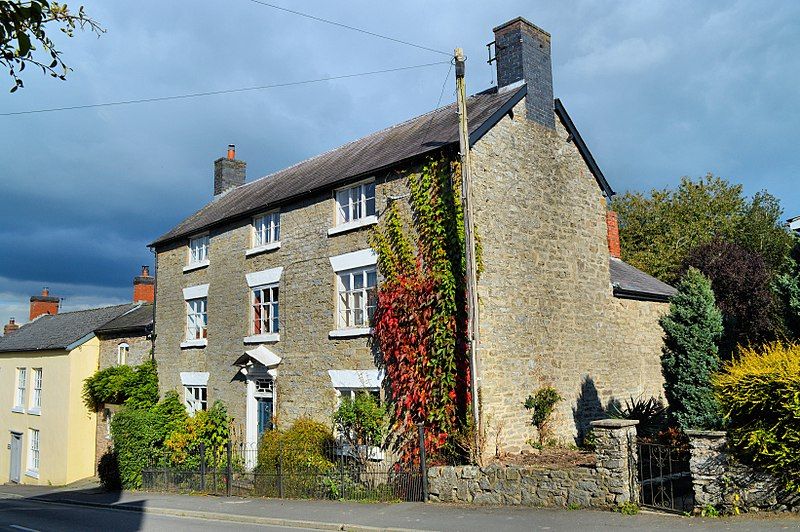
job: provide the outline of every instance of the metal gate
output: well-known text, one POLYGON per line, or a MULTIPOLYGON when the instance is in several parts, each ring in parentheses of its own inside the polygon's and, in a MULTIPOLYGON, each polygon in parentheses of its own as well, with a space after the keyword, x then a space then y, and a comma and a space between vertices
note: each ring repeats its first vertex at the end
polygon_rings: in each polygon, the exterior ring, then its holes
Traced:
POLYGON ((676 512, 688 512, 692 510, 694 505, 694 496, 689 465, 690 452, 688 446, 682 445, 669 445, 637 441, 638 460, 639 504, 643 506, 663 511, 676 512))

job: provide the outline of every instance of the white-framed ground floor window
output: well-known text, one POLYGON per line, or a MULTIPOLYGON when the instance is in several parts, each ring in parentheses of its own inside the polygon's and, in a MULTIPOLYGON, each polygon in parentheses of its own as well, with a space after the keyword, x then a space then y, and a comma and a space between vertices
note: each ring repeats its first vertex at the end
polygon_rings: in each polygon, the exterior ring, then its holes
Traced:
POLYGON ((36 478, 39 478, 40 459, 40 431, 37 429, 28 429, 28 460, 27 464, 26 475, 36 478))
POLYGON ((209 372, 181 372, 180 375, 184 391, 184 404, 186 405, 187 413, 192 416, 199 411, 203 411, 208 409, 208 390, 207 385, 209 376, 209 372))

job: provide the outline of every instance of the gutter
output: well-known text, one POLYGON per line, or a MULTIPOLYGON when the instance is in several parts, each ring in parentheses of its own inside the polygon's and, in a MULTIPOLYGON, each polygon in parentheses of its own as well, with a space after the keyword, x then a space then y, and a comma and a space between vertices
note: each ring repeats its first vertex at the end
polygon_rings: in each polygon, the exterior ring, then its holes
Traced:
POLYGON ((671 295, 663 294, 658 294, 650 292, 641 291, 630 289, 625 289, 617 286, 613 286, 613 295, 618 298, 645 301, 669 303, 672 297, 671 295))

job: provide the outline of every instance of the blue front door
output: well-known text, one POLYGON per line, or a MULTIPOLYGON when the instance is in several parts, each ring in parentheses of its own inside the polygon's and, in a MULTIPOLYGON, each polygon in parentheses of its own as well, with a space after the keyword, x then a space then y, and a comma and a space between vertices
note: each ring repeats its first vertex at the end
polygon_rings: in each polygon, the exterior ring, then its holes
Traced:
POLYGON ((258 432, 259 440, 264 431, 272 430, 272 422, 273 398, 256 398, 257 404, 258 432))

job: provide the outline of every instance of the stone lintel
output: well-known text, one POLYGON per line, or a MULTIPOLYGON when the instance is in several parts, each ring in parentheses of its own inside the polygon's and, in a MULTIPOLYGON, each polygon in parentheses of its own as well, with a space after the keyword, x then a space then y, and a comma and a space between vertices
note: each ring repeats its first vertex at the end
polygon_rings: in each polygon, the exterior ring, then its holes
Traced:
POLYGON ((619 429, 631 427, 635 426, 639 424, 639 420, 613 419, 601 419, 601 420, 590 421, 590 426, 594 428, 609 429, 619 429))
POLYGON ((702 430, 688 430, 684 432, 691 438, 697 438, 716 439, 723 438, 727 436, 727 431, 702 430))

